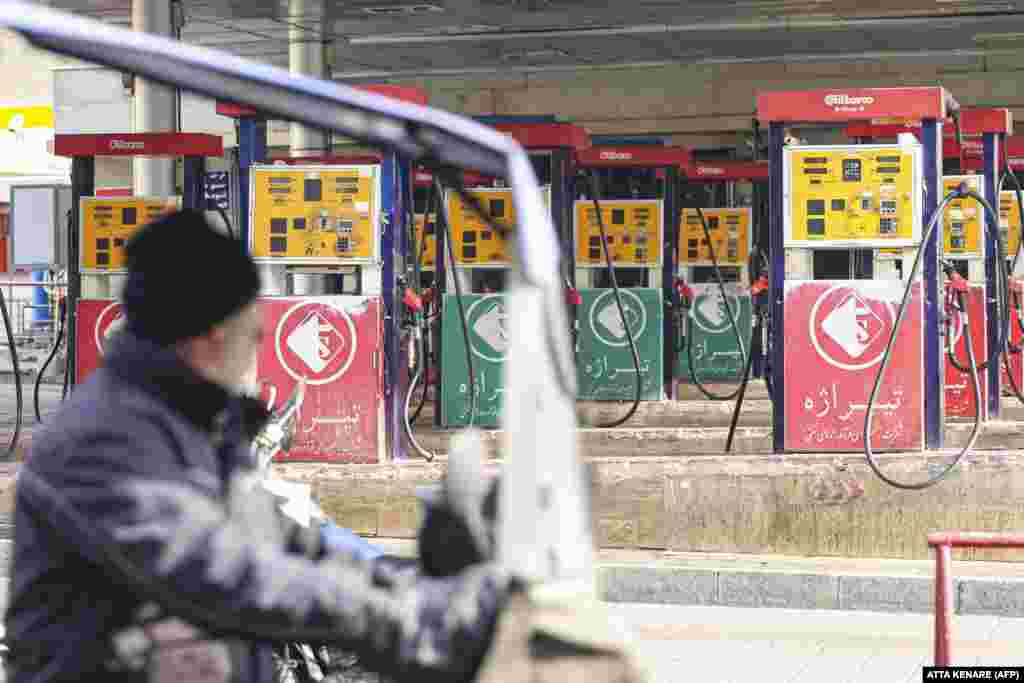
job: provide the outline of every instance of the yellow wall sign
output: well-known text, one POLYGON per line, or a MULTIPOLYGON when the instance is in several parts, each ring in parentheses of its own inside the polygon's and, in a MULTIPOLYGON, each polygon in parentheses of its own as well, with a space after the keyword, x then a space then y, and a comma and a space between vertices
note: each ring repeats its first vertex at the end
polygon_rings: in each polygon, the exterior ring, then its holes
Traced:
POLYGON ((431 271, 435 269, 436 249, 437 242, 436 237, 437 228, 435 215, 430 213, 429 222, 423 214, 415 214, 415 238, 414 251, 411 257, 420 261, 420 268, 424 271, 431 271), (423 234, 426 227, 426 235, 423 234))
MULTIPOLYGON (((457 266, 464 267, 505 266, 511 264, 506 241, 480 218, 473 209, 465 205, 457 193, 448 192, 446 198, 454 255, 457 266)), ((477 188, 470 191, 492 218, 514 232, 516 224, 516 214, 511 189, 503 188, 477 188)))
POLYGON ((125 272, 125 244, 139 229, 163 215, 179 208, 179 198, 149 197, 85 197, 80 201, 80 272, 92 274, 125 272))
MULTIPOLYGON (((983 258, 984 254, 983 244, 980 238, 983 233, 983 227, 981 222, 984 218, 984 210, 976 200, 968 198, 959 198, 951 201, 945 211, 943 219, 943 242, 944 254, 958 258, 983 258)), ((943 177, 943 197, 962 183, 966 183, 969 188, 979 194, 984 195, 983 178, 978 175, 960 175, 943 177)))
MULTIPOLYGON (((655 267, 661 265, 663 237, 663 200, 606 200, 599 202, 613 264, 620 267, 655 267)), ((576 267, 606 267, 606 258, 602 244, 600 226, 594 202, 590 200, 577 200, 574 206, 574 218, 576 253, 576 267)))
POLYGON ((373 263, 378 257, 380 214, 380 167, 375 165, 330 166, 275 166, 252 166, 250 181, 250 230, 249 247, 254 259, 260 262, 303 264, 373 263))
POLYGON ((1019 248, 1021 235, 1021 216, 1015 191, 1002 191, 1000 195, 999 207, 1000 219, 1000 228, 1003 245, 1006 250, 1005 258, 1012 259, 1019 248))
POLYGON ((30 106, 28 107, 0 107, 0 129, 7 130, 17 130, 29 128, 55 129, 55 117, 53 107, 47 106, 30 106))
POLYGON ((785 243, 787 247, 844 246, 869 247, 913 246, 920 238, 922 166, 920 146, 851 145, 847 146, 799 146, 786 148, 784 157, 785 243))
POLYGON ((711 238, 711 245, 707 240, 700 217, 696 209, 684 209, 681 216, 679 235, 679 266, 705 265, 712 265, 711 250, 713 246, 715 258, 719 265, 744 266, 748 263, 752 239, 751 208, 708 208, 702 209, 711 238))

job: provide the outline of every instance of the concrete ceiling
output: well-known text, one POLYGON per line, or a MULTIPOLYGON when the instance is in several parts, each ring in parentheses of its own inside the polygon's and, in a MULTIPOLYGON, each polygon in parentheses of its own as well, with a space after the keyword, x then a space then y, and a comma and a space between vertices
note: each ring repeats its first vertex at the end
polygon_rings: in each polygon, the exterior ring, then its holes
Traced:
MULTIPOLYGON (((348 80, 583 69, 612 65, 649 64, 912 59, 945 64, 984 55, 1014 53, 1024 48, 1024 0, 689 0, 619 0, 615 2, 583 0, 323 0, 182 0, 185 40, 286 67, 290 30, 300 31, 305 39, 326 42, 333 77, 348 80)), ((130 24, 130 0, 51 0, 45 4, 121 24, 130 24)))

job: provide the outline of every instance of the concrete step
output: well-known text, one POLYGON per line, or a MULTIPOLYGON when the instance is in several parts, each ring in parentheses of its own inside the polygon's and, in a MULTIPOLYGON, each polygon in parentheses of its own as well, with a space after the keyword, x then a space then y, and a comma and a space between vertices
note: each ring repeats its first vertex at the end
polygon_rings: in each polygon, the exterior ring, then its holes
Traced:
MULTIPOLYGON (((728 434, 728 428, 717 426, 686 426, 682 427, 644 427, 605 429, 582 428, 578 430, 581 452, 591 457, 635 457, 639 456, 664 457, 676 455, 723 454, 728 434)), ((999 420, 984 423, 975 450, 1005 450, 1024 449, 1024 422, 999 420)), ((748 426, 741 417, 734 439, 732 453, 737 454, 766 454, 772 452, 772 430, 761 416, 761 426, 748 426)), ((416 430, 417 439, 424 448, 439 454, 447 454, 449 440, 458 430, 437 430, 427 427, 421 427, 416 430)), ((966 442, 973 427, 973 422, 946 423, 945 436, 947 447, 952 448, 966 442)), ((497 457, 501 443, 503 430, 483 430, 483 438, 491 457, 497 457)), ((707 424, 700 419, 701 410, 689 414, 689 421, 707 424)), ((720 420, 724 418, 724 412, 716 406, 713 414, 720 420)))
MULTIPOLYGON (((596 540, 602 548, 653 549, 686 552, 759 553, 789 555, 923 559, 929 557, 925 539, 929 532, 947 530, 1002 531, 1024 527, 1024 451, 974 451, 943 482, 924 491, 904 491, 889 487, 871 471, 862 454, 699 455, 681 448, 675 456, 596 457, 583 453, 594 475, 593 507, 596 540)), ((416 490, 439 483, 447 465, 445 457, 430 463, 412 460, 376 465, 276 464, 275 469, 280 477, 310 484, 320 506, 340 524, 371 536, 414 538, 423 514, 416 490)), ((934 474, 951 459, 952 452, 915 454, 880 454, 877 460, 885 473, 902 481, 916 482, 934 474)), ((969 550, 957 555, 966 559, 1024 561, 1024 554, 1001 550, 969 550)), ((495 458, 484 466, 489 475, 499 474, 505 462, 495 458)))
MULTIPOLYGON (((692 553, 676 553, 649 551, 602 550, 597 553, 596 570, 600 597, 607 602, 800 609, 818 609, 904 613, 932 613, 934 608, 934 562, 928 561, 692 553)), ((993 562, 959 562, 954 564, 954 608, 956 614, 1024 617, 1024 564, 993 562)), ((408 557, 416 557, 416 542, 403 539, 378 538, 369 540, 388 553, 408 557)), ((0 611, 8 605, 9 581, 7 577, 11 540, 0 541, 3 573, 0 583, 0 611)))

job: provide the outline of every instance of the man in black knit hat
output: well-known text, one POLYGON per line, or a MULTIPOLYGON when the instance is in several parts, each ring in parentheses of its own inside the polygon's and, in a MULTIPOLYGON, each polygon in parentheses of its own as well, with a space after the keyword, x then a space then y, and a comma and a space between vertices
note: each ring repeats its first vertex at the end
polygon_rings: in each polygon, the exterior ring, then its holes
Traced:
POLYGON ((253 468, 249 441, 269 417, 262 404, 243 395, 246 376, 254 368, 264 329, 256 298, 260 288, 259 273, 238 242, 213 231, 201 213, 182 210, 142 229, 127 245, 128 275, 123 297, 126 328, 113 338, 103 366, 77 388, 55 417, 37 436, 17 488, 11 594, 5 621, 10 653, 8 678, 15 683, 73 681, 271 682, 270 640, 329 640, 357 654, 363 666, 402 681, 471 681, 488 646, 496 616, 507 595, 508 581, 497 567, 479 563, 449 578, 430 578, 346 554, 329 554, 298 527, 273 535, 239 518, 229 500, 233 484, 253 468), (86 520, 95 537, 76 526, 54 498, 59 498, 86 520), (129 572, 105 546, 115 547, 135 568, 129 572), (315 629, 331 638, 289 634, 297 628, 315 629), (192 641, 171 647, 169 637, 192 641))

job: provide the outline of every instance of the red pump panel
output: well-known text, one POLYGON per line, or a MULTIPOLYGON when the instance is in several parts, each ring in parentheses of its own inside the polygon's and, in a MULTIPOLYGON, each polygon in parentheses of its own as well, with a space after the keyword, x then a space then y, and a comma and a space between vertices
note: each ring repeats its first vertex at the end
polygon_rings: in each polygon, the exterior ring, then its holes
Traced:
POLYGON ((142 134, 110 134, 94 135, 90 134, 56 135, 54 139, 54 155, 66 157, 124 156, 178 156, 223 157, 223 141, 221 136, 195 133, 144 133, 142 134))
POLYGON ((384 462, 382 313, 383 307, 380 297, 350 296, 322 296, 318 297, 277 297, 260 299, 264 314, 265 335, 258 362, 258 377, 264 388, 263 398, 279 403, 291 394, 300 378, 305 377, 307 385, 291 451, 279 457, 279 461, 305 461, 363 463, 384 462))
POLYGON ((75 346, 76 353, 75 382, 80 383, 102 365, 103 351, 109 337, 123 325, 124 320, 120 303, 114 300, 82 299, 77 304, 77 322, 75 346))
POLYGON ((878 118, 927 119, 945 119, 950 110, 959 108, 956 102, 942 87, 911 87, 907 88, 842 88, 801 91, 787 91, 760 93, 757 97, 757 114, 759 121, 766 123, 777 122, 843 122, 878 118))
POLYGON ((962 110, 960 116, 962 134, 966 136, 979 136, 986 133, 1012 134, 1013 130, 1012 114, 1008 108, 972 108, 962 110))
MULTIPOLYGON (((945 361, 945 413, 947 417, 974 418, 976 409, 972 382, 970 375, 957 369, 950 360, 948 354, 944 354, 945 361)), ((972 285, 966 295, 966 301, 970 332, 970 337, 975 357, 979 362, 988 357, 987 347, 986 326, 987 313, 984 296, 985 286, 972 285)), ((966 349, 962 340, 964 333, 964 321, 960 312, 953 310, 952 315, 952 342, 957 360, 964 367, 969 367, 966 349)), ((982 419, 986 419, 988 414, 988 371, 981 370, 978 374, 982 400, 981 411, 982 419)))

